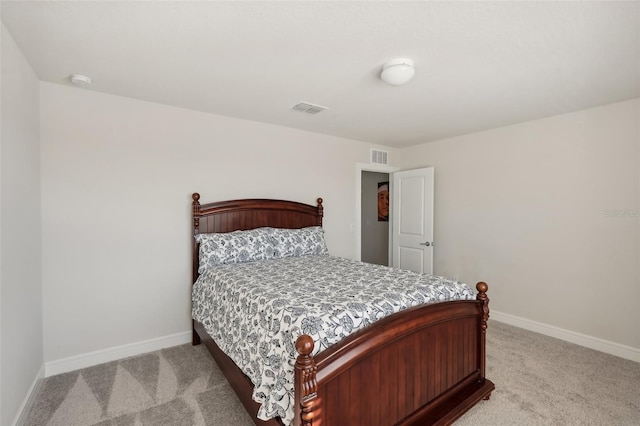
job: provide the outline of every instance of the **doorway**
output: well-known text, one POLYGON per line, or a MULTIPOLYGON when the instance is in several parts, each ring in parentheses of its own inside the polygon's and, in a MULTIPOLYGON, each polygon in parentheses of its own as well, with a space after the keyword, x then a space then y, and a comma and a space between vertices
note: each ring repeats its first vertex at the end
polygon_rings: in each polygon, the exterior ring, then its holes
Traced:
POLYGON ((355 226, 351 228, 355 234, 356 252, 356 260, 371 262, 430 274, 433 273, 433 242, 434 171, 433 167, 401 171, 397 168, 384 165, 356 163, 356 181, 355 226), (389 181, 389 197, 391 202, 386 243, 387 257, 379 253, 385 249, 384 240, 370 240, 368 226, 378 221, 377 210, 377 190, 380 183, 389 181), (370 198, 372 193, 376 194, 375 207, 371 207, 374 201, 362 201, 370 198), (371 249, 378 254, 369 255, 370 245, 375 246, 371 249), (363 181, 370 181, 372 182, 363 186, 363 181))
POLYGON ((389 173, 366 171, 362 171, 361 180, 361 261, 371 263, 389 266, 389 178, 389 173))
MULTIPOLYGON (((355 212, 354 225, 351 230, 355 235, 355 242, 356 246, 355 255, 355 260, 362 260, 362 228, 363 218, 362 199, 363 195, 362 186, 363 174, 370 172, 379 173, 386 176, 385 180, 381 180, 381 182, 390 180, 393 173, 399 170, 399 168, 381 164, 367 163, 356 163, 355 184, 355 212)), ((390 235, 387 244, 387 264, 391 259, 390 235)), ((389 223, 389 227, 393 218, 393 212, 390 212, 389 223)), ((377 203, 374 211, 377 211, 377 203)), ((377 187, 375 191, 377 198, 377 187)), ((377 212, 376 214, 376 222, 377 220, 377 212)))

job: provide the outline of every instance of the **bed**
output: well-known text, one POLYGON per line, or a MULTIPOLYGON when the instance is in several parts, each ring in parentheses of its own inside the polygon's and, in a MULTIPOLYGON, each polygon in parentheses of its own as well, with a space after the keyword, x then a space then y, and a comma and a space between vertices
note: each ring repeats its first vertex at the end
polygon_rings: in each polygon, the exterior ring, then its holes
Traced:
MULTIPOLYGON (((386 316, 351 334, 320 352, 311 336, 303 333, 295 340, 296 359, 290 361, 293 368, 293 417, 291 423, 296 426, 371 425, 415 425, 450 424, 483 399, 489 399, 495 385, 485 377, 485 335, 489 316, 487 284, 478 282, 474 300, 460 300, 414 306, 386 316)), ((201 204, 199 194, 192 194, 192 235, 254 230, 269 228, 297 230, 322 226, 323 210, 322 199, 318 198, 315 206, 291 201, 260 199, 233 200, 201 204)), ((278 416, 265 421, 256 418, 261 405, 252 399, 253 383, 213 339, 203 323, 193 319, 193 345, 204 344, 212 355, 241 401, 257 425, 284 425, 278 416)), ((194 237, 192 246, 193 280, 194 285, 202 273, 198 241, 194 237)))

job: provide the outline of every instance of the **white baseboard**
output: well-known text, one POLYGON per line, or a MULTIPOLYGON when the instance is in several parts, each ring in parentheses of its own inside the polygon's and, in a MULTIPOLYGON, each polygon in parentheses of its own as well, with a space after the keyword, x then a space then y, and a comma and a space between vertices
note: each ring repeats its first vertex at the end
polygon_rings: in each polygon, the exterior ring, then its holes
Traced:
POLYGON ((42 385, 45 371, 45 364, 42 364, 31 385, 26 395, 24 400, 19 409, 16 415, 16 417, 12 425, 21 426, 26 422, 26 417, 30 410, 33 405, 35 398, 39 392, 42 385))
POLYGON ((490 322, 491 319, 521 328, 583 346, 592 349, 637 362, 640 362, 640 349, 605 340, 553 326, 523 318, 491 310, 490 315, 490 322))
POLYGON ((133 356, 158 350, 163 348, 180 345, 191 342, 192 333, 190 332, 183 332, 161 337, 96 351, 45 363, 45 377, 63 373, 133 356))

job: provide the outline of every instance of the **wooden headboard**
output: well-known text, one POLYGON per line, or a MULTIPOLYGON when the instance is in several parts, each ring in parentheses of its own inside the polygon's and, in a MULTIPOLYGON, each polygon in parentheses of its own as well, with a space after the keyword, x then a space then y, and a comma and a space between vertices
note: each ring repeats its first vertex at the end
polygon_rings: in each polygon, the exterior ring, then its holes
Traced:
MULTIPOLYGON (((200 197, 199 193, 192 193, 192 224, 194 236, 200 233, 229 232, 240 230, 248 230, 266 226, 270 227, 296 229, 311 226, 322 226, 323 212, 322 198, 317 198, 317 206, 309 205, 292 201, 265 199, 243 199, 200 204, 200 197)), ((198 245, 194 238, 192 243, 193 283, 198 278, 198 245)))

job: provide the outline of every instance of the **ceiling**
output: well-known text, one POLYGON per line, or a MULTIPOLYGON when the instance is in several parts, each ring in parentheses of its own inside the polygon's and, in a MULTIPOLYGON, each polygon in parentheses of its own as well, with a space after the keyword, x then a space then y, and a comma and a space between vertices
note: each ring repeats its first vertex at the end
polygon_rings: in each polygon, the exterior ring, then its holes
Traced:
POLYGON ((70 73, 86 74, 95 81, 90 90, 396 147, 401 147, 640 97, 640 2, 599 1, 481 2, 262 1, 258 2, 180 1, 1 1, 2 20, 42 81, 69 85, 70 73), (413 58, 417 70, 414 79, 404 86, 389 86, 379 79, 382 63, 397 57, 413 58), (314 116, 291 109, 300 100, 331 108, 314 116))

